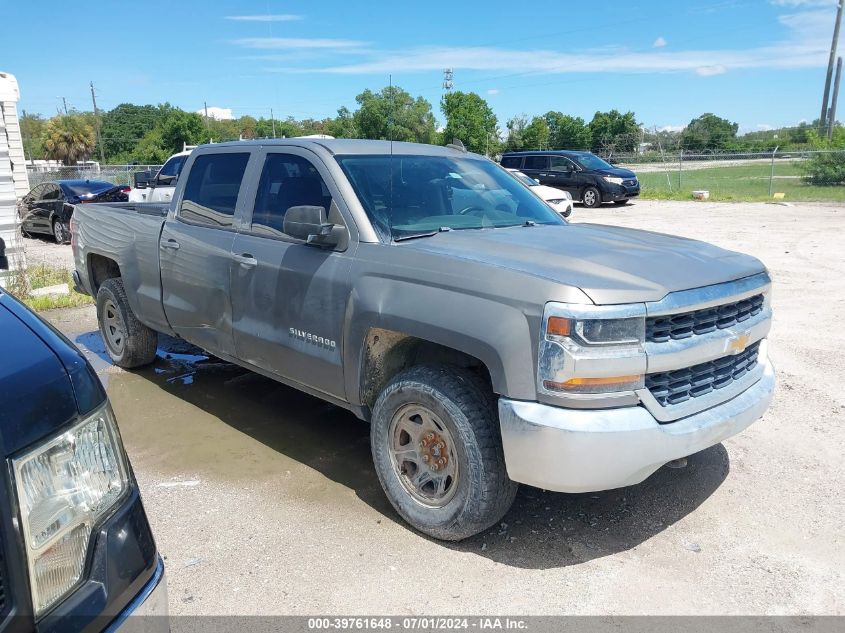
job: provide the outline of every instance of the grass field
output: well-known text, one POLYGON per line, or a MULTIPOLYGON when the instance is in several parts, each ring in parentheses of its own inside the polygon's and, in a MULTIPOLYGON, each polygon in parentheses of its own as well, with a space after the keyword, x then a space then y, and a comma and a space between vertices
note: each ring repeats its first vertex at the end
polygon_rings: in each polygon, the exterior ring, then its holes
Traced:
MULTIPOLYGON (((677 164, 670 166, 668 172, 642 172, 638 173, 642 188, 642 197, 652 199, 691 200, 693 190, 710 190, 710 200, 735 201, 762 201, 772 199, 769 194, 770 164, 754 163, 753 164, 684 170, 679 172, 677 164)), ((803 174, 800 163, 793 161, 776 160, 772 193, 785 193, 785 201, 845 201, 845 186, 813 186, 805 184, 801 178, 803 174)))

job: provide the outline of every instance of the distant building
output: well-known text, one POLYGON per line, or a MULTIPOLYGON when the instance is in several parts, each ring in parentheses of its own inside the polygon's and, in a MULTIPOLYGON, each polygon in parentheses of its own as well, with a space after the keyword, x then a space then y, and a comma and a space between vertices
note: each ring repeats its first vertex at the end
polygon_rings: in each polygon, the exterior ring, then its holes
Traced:
MULTIPOLYGON (((17 112, 17 103, 19 99, 19 91, 17 82, 14 76, 8 73, 0 72, 0 238, 4 243, 11 270, 25 267, 23 244, 17 229, 17 217, 16 206, 17 200, 24 196, 29 190, 20 124, 17 112)), ((0 285, 6 286, 5 281, 8 273, 0 271, 0 285)))

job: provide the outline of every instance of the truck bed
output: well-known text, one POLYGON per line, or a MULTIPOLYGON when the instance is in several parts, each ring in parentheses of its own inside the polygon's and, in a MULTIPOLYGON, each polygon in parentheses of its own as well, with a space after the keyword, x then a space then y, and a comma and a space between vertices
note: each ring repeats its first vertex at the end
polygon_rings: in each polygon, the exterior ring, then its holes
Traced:
POLYGON ((75 267, 79 274, 81 287, 95 297, 100 284, 106 276, 99 263, 106 259, 117 263, 131 307, 143 322, 153 329, 166 332, 170 330, 161 303, 161 281, 159 265, 159 237, 170 205, 165 203, 123 203, 97 203, 76 205, 74 212, 75 247, 74 251, 75 267))

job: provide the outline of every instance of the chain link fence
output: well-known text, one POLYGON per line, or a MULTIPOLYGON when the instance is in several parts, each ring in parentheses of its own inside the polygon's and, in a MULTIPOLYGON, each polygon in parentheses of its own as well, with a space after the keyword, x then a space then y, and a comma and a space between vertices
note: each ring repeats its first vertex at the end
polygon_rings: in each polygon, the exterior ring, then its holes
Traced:
POLYGON ((161 165, 100 165, 96 163, 86 163, 81 165, 71 166, 43 165, 27 165, 27 172, 31 188, 45 182, 66 179, 99 180, 111 182, 117 185, 128 185, 134 187, 134 173, 142 171, 149 171, 154 174, 160 169, 161 165))
POLYGON ((803 201, 845 201, 845 150, 821 150, 776 151, 753 153, 708 152, 704 153, 682 152, 646 152, 641 154, 615 155, 608 157, 614 165, 635 170, 641 183, 643 197, 670 198, 693 198, 693 192, 708 192, 704 196, 717 200, 749 200, 769 198, 803 201), (837 180, 837 169, 841 179, 837 180))

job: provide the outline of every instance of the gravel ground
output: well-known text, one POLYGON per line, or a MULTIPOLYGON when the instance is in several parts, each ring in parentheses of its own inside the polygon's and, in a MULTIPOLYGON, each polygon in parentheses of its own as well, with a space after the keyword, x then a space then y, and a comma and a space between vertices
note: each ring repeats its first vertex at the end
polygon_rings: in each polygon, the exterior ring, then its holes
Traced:
POLYGON ((50 238, 46 236, 44 237, 23 238, 27 261, 28 265, 45 264, 58 268, 63 268, 71 270, 75 267, 72 249, 69 244, 58 245, 50 238))
POLYGON ((843 614, 845 607, 842 456, 845 449, 845 333, 845 259, 842 254, 845 206, 795 205, 641 202, 623 208, 575 209, 573 218, 679 234, 759 256, 773 274, 775 321, 769 350, 779 374, 779 387, 768 415, 740 435, 691 457, 685 470, 661 469, 640 486, 594 494, 564 495, 524 487, 502 525, 459 544, 440 543, 414 533, 400 521, 382 495, 370 462, 366 427, 345 412, 243 370, 202 357, 166 338, 154 367, 128 374, 105 362, 92 307, 50 313, 49 318, 86 350, 107 386, 159 546, 166 558, 171 614, 843 614))

